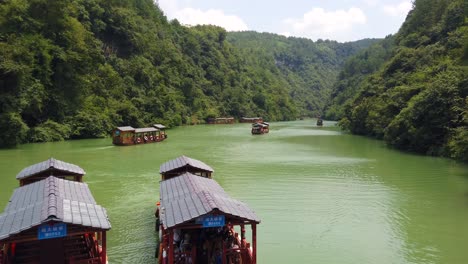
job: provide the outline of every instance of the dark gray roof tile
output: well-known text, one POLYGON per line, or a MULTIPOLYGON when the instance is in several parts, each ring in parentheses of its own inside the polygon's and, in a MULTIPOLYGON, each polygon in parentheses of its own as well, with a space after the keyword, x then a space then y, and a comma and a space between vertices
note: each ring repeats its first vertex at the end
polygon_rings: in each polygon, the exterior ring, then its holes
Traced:
POLYGON ((45 179, 16 189, 13 194, 8 205, 0 216, 0 240, 51 220, 60 221, 66 223, 107 230, 111 228, 105 209, 97 205, 86 183, 75 182, 57 178, 52 176, 45 179))
POLYGON ((238 217, 247 221, 261 222, 254 211, 248 207, 245 203, 232 199, 216 181, 188 173, 182 175, 165 181, 160 182, 161 208, 161 222, 168 228, 193 220, 214 210, 217 209, 226 214, 238 217))
POLYGON ((74 174, 85 175, 85 171, 83 169, 76 165, 51 158, 47 160, 30 166, 22 170, 16 177, 18 179, 22 179, 30 177, 48 170, 51 170, 52 175, 54 171, 66 172, 74 174))
POLYGON ((185 156, 181 156, 177 158, 164 163, 160 166, 160 173, 166 173, 166 172, 181 168, 188 165, 192 167, 211 172, 215 172, 214 171, 211 167, 204 163, 198 160, 194 159, 185 156))

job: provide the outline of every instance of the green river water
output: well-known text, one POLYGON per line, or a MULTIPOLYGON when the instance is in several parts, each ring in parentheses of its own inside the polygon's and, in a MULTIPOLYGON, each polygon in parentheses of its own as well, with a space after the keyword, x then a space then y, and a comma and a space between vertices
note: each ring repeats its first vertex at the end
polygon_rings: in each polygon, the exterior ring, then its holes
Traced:
POLYGON ((258 263, 383 264, 389 263, 460 264, 468 263, 468 166, 445 159, 406 154, 387 148, 382 142, 343 133, 332 123, 326 122, 323 128, 315 128, 315 120, 271 123, 270 134, 254 136, 250 134, 250 124, 189 126, 168 130, 168 139, 162 143, 123 147, 112 146, 110 138, 24 145, 16 149, 0 150, 0 207, 4 206, 18 184, 14 176, 25 167, 45 160, 51 157, 79 165, 87 172, 84 178, 98 203, 107 209, 113 228, 108 234, 108 254, 110 263, 155 263, 154 208, 159 196, 159 165, 166 161, 184 155, 203 161, 215 169, 214 177, 233 198, 244 201, 255 210, 262 221, 258 228, 258 263))

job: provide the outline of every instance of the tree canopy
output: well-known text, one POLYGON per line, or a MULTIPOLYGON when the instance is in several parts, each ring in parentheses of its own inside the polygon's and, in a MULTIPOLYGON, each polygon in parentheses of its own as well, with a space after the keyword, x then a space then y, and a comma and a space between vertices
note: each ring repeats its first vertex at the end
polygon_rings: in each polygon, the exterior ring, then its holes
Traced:
POLYGON ((286 38, 275 35, 264 36, 258 33, 229 33, 217 26, 182 26, 177 20, 169 21, 153 0, 126 0, 120 1, 98 0, 9 0, 0 2, 0 139, 0 147, 13 146, 20 143, 50 141, 74 138, 89 138, 107 136, 114 126, 127 125, 139 127, 158 122, 170 126, 197 123, 209 117, 224 116, 261 116, 267 120, 292 120, 303 114, 311 114, 320 112, 343 58, 364 47, 367 42, 347 44, 325 41, 315 43, 310 40, 286 38), (262 50, 252 50, 257 38, 261 39, 262 50))
POLYGON ((341 120, 340 125, 356 134, 366 135, 383 139, 390 145, 400 149, 433 155, 442 155, 468 161, 468 100, 468 2, 461 0, 415 0, 413 9, 397 34, 389 37, 361 52, 347 61, 333 90, 333 98, 327 109, 327 117, 341 120))

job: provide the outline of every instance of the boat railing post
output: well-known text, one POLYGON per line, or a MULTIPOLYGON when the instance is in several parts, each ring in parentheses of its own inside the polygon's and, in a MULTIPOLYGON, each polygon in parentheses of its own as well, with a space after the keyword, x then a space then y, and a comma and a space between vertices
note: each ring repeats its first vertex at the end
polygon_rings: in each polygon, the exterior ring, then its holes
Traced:
POLYGON ((222 264, 226 264, 227 263, 226 259, 227 257, 226 250, 227 252, 226 243, 224 239, 222 241, 222 264))
POLYGON ((101 263, 103 264, 106 264, 107 255, 106 250, 107 245, 106 240, 106 231, 103 231, 102 234, 102 243, 101 241, 102 245, 101 259, 101 263))
POLYGON ((168 258, 168 262, 169 264, 173 264, 174 262, 174 248, 173 239, 174 234, 173 233, 173 229, 169 229, 169 247, 168 258))
POLYGON ((241 241, 244 241, 245 239, 245 231, 246 233, 244 224, 239 225, 241 226, 241 241))
POLYGON ((256 241, 257 243, 256 238, 256 224, 254 224, 256 223, 252 224, 252 250, 253 250, 252 252, 253 262, 251 263, 256 264, 256 241))

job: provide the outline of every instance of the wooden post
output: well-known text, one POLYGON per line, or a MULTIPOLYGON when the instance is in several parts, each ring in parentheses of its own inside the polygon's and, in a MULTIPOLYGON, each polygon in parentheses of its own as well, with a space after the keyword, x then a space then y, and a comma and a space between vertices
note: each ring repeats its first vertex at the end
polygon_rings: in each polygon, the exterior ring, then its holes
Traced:
POLYGON ((226 260, 227 257, 226 252, 226 244, 224 238, 222 241, 222 264, 226 264, 227 263, 226 260))
POLYGON ((252 243, 253 249, 252 254, 253 260, 253 264, 256 264, 256 241, 257 243, 256 238, 256 224, 254 224, 256 223, 252 224, 252 243))
POLYGON ((174 230, 173 229, 169 229, 169 252, 167 252, 168 254, 168 262, 169 264, 173 264, 174 262, 174 242, 173 244, 174 234, 173 235, 174 230))
POLYGON ((102 245, 101 260, 102 264, 106 264, 107 260, 107 253, 106 246, 107 248, 106 237, 106 231, 103 231, 102 234, 102 245))
POLYGON ((240 225, 241 229, 241 242, 244 241, 245 237, 245 228, 244 224, 242 224, 240 225))

